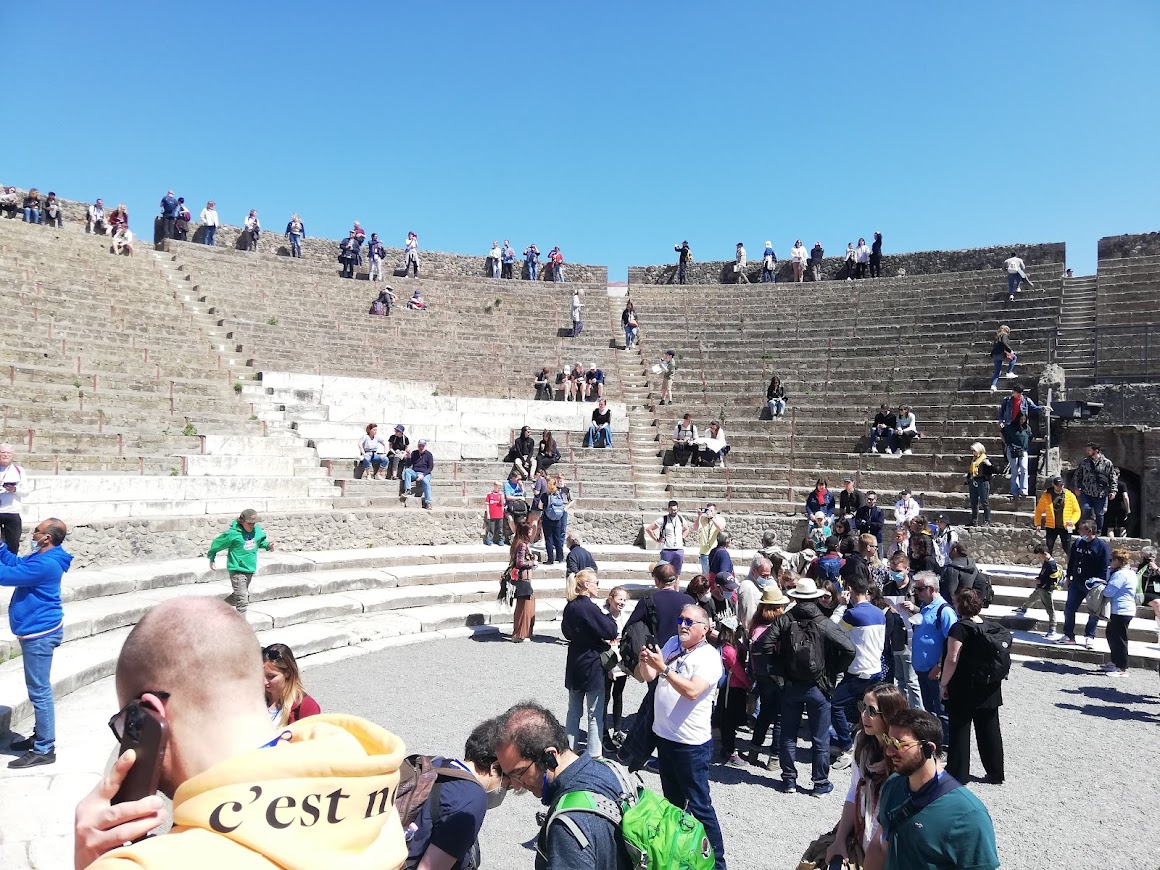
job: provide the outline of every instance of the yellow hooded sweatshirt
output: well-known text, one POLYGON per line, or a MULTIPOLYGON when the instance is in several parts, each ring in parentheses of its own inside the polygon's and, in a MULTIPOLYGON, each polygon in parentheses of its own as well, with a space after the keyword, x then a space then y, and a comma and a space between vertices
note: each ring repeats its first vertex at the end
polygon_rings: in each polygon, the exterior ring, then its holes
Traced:
POLYGON ((172 832, 108 852, 89 866, 91 870, 271 870, 398 870, 408 857, 400 822, 393 804, 405 751, 402 739, 363 719, 341 715, 317 715, 287 726, 291 739, 232 757, 179 786, 174 797, 172 832))

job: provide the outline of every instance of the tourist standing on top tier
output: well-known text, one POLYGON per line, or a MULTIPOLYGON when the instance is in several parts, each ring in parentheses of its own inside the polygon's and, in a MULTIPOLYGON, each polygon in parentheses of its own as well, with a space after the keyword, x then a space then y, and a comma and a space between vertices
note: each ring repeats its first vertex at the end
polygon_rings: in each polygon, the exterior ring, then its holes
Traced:
POLYGON ((494 239, 487 258, 488 273, 491 278, 500 278, 502 251, 497 240, 494 239))
POLYGON ((169 190, 165 196, 161 199, 160 203, 162 223, 162 237, 166 239, 170 239, 174 238, 175 223, 178 211, 178 201, 174 194, 174 190, 169 190))
POLYGON ((776 282, 777 257, 772 245, 772 241, 766 241, 762 257, 761 283, 772 283, 776 282))
POLYGON ((418 242, 417 234, 412 231, 407 234, 404 251, 403 277, 405 277, 412 266, 414 270, 414 277, 418 278, 420 265, 418 242))
POLYGON ((295 212, 292 216, 286 227, 285 234, 290 242, 291 248, 291 256, 294 258, 302 258, 301 245, 301 240, 306 237, 303 223, 299 217, 295 212))
POLYGON ((860 279, 867 277, 868 263, 869 265, 870 249, 866 244, 864 238, 859 238, 856 250, 856 260, 857 264, 856 273, 856 277, 860 279))
POLYGON ((677 274, 678 283, 683 285, 687 284, 688 266, 693 261, 688 240, 684 240, 679 244, 674 246, 674 251, 679 252, 677 274))
POLYGON ((247 236, 246 240, 248 249, 256 254, 259 248, 260 228, 260 223, 256 209, 251 209, 244 222, 244 229, 247 236))
POLYGON ((814 281, 822 281, 821 269, 824 256, 824 249, 819 241, 816 241, 810 253, 810 262, 814 281))
POLYGON ((203 241, 206 246, 215 246, 215 241, 216 231, 219 225, 219 220, 214 201, 208 201, 205 207, 200 214, 200 221, 203 226, 203 241))
POLYGON ((870 271, 871 278, 881 278, 882 236, 880 232, 874 232, 869 261, 870 271))
POLYGON ((1016 293, 1020 292, 1022 284, 1026 283, 1028 287, 1034 287, 1026 274, 1024 261, 1013 252, 1004 262, 1008 278, 1008 301, 1014 302, 1016 293))
POLYGON ((1103 455, 1099 446, 1089 441, 1085 449, 1086 455, 1078 467, 1075 478, 1075 486, 1079 494, 1079 502, 1083 516, 1094 516, 1097 531, 1102 528, 1109 495, 1119 486, 1119 473, 1115 466, 1103 455))
POLYGON ((513 279, 513 268, 515 253, 508 240, 504 240, 503 246, 501 252, 501 278, 506 279, 513 279))
POLYGON ((22 534, 21 505, 21 497, 26 478, 24 470, 13 461, 14 449, 10 443, 2 443, 0 447, 0 538, 12 554, 18 554, 22 534))
POLYGON ((526 279, 535 282, 537 279, 537 271, 539 262, 540 252, 535 244, 531 244, 523 251, 528 274, 526 279))
POLYGON ((741 284, 746 284, 750 283, 747 274, 747 262, 746 251, 742 242, 738 242, 736 247, 734 271, 737 276, 736 283, 741 284))
POLYGON ((794 279, 795 283, 804 281, 804 274, 808 259, 808 254, 801 240, 797 239, 791 250, 791 257, 794 279))
POLYGON ((367 248, 369 267, 368 280, 377 281, 382 279, 382 262, 385 257, 385 249, 378 237, 376 233, 372 233, 367 248))
POLYGON ((850 282, 854 279, 857 260, 857 253, 853 242, 848 243, 844 258, 845 279, 850 282))
POLYGON ((249 603, 249 588, 253 575, 257 569, 257 549, 272 551, 274 547, 259 524, 259 517, 256 510, 249 508, 242 511, 238 519, 233 522, 228 530, 214 539, 207 554, 211 571, 215 568, 215 557, 221 550, 227 550, 227 566, 233 591, 224 601, 237 609, 239 613, 245 613, 249 603))
POLYGON ((564 258, 558 246, 555 246, 548 256, 549 263, 551 267, 552 279, 553 282, 565 282, 563 270, 564 258))
POLYGON ((1007 378, 1016 378, 1015 369, 1018 357, 1009 343, 1010 329, 1008 325, 1001 325, 996 334, 991 351, 991 356, 993 363, 993 376, 990 388, 991 392, 997 391, 997 386, 1004 363, 1007 363, 1007 378))

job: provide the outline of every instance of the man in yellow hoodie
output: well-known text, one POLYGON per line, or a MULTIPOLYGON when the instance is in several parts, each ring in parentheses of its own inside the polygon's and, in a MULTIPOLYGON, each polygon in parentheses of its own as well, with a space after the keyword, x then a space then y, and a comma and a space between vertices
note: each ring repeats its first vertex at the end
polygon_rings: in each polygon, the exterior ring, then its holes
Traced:
POLYGON ((161 769, 160 790, 174 801, 172 831, 125 846, 165 822, 161 798, 154 796, 114 805, 109 803, 136 759, 128 749, 76 810, 75 861, 76 870, 136 870, 140 868, 240 870, 389 870, 402 867, 407 853, 399 818, 393 804, 405 747, 397 736, 354 716, 322 715, 306 718, 280 730, 271 723, 264 701, 262 662, 258 640, 242 616, 222 601, 208 598, 179 598, 156 606, 143 616, 124 643, 116 666, 116 689, 122 710, 109 724, 120 734, 126 706, 135 701, 166 721, 170 736, 161 769))
POLYGON ((1074 493, 1064 488, 1064 482, 1062 476, 1055 476, 1052 482, 1052 486, 1044 491, 1039 498, 1035 509, 1033 521, 1037 529, 1046 529, 1046 548, 1048 556, 1052 554, 1057 538, 1062 538, 1063 554, 1065 558, 1070 551, 1071 535, 1081 516, 1080 506, 1074 493))

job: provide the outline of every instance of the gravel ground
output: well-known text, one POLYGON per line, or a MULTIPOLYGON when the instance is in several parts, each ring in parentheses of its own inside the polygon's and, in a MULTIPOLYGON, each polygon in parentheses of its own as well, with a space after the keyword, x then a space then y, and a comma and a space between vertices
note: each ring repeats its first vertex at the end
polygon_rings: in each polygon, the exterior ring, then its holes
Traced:
MULTIPOLYGON (((996 827, 999 854, 1005 868, 1136 868, 1150 870, 1160 867, 1160 845, 1154 835, 1154 818, 1160 803, 1160 702, 1156 672, 1134 671, 1119 679, 1108 678, 1090 666, 1038 661, 1016 662, 1004 691, 1002 719, 1006 750, 1006 783, 1000 787, 972 781, 970 787, 988 807, 996 827)), ((523 699, 536 699, 564 718, 567 701, 562 679, 566 649, 558 635, 544 630, 533 642, 515 646, 492 634, 406 646, 311 667, 305 659, 307 688, 325 710, 351 712, 373 720, 405 738, 408 751, 458 755, 469 732, 480 721, 523 699)), ((769 787, 776 776, 761 769, 713 768, 711 790, 725 836, 727 861, 734 868, 795 868, 807 843, 837 822, 849 779, 849 771, 834 771, 835 792, 822 798, 780 794, 769 787)), ((538 803, 529 794, 510 794, 501 807, 489 814, 480 838, 486 867, 532 867, 538 803)), ((625 711, 636 711, 644 689, 631 681, 625 692, 625 711)), ((645 784, 660 792, 659 778, 645 772, 645 784)), ((799 764, 799 781, 808 781, 808 765, 799 764)), ((983 775, 976 754, 971 771, 983 775)))

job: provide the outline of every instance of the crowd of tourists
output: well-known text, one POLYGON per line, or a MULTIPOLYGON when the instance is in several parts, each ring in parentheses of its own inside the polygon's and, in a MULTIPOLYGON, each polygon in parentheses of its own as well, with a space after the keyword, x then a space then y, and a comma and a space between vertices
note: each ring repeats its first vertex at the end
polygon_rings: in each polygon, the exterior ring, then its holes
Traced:
MULTIPOLYGON (((865 238, 859 238, 856 244, 850 241, 846 248, 838 278, 848 280, 881 277, 882 248, 883 242, 881 232, 875 232, 868 246, 865 238)), ((823 280, 824 249, 820 241, 816 241, 811 249, 807 249, 800 238, 791 246, 789 260, 793 282, 803 282, 808 274, 814 282, 823 280)), ((760 263, 760 283, 776 283, 780 262, 772 242, 768 240, 764 242, 760 263)), ((673 246, 677 256, 677 267, 669 281, 684 285, 688 283, 688 271, 694 260, 689 242, 685 240, 673 246)), ((738 242, 735 247, 731 272, 736 283, 749 284, 751 267, 744 242, 738 242)))

